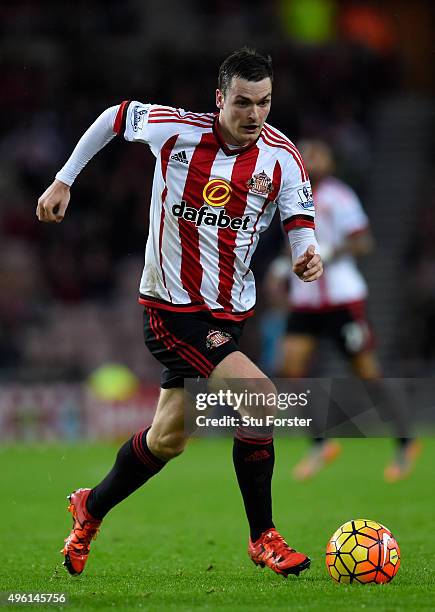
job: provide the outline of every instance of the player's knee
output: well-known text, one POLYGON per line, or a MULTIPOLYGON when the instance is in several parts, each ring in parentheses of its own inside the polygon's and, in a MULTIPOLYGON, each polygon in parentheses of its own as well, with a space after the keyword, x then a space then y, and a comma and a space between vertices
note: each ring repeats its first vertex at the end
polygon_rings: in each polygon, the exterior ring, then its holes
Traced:
POLYGON ((267 415, 275 416, 277 411, 277 389, 271 380, 267 378, 260 378, 256 379, 250 379, 246 385, 247 399, 245 408, 247 412, 253 416, 263 417, 267 415))
POLYGON ((173 432, 169 433, 159 433, 149 436, 148 445, 152 453, 164 461, 168 461, 178 456, 183 452, 187 442, 187 439, 183 432, 173 432))
POLYGON ((382 377, 382 373, 380 365, 375 356, 372 352, 365 352, 365 351, 351 357, 351 361, 354 372, 362 379, 376 379, 382 377))

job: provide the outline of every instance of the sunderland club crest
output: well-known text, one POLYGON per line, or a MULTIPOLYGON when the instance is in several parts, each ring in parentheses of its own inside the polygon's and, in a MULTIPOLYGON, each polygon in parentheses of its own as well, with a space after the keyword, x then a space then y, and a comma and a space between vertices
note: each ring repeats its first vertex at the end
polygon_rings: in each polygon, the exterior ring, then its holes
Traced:
POLYGON ((247 181, 247 185, 250 192, 260 195, 267 195, 271 193, 273 189, 273 185, 272 181, 264 171, 263 171, 258 174, 254 175, 247 181))
POLYGON ((218 330, 210 330, 206 338, 206 345, 208 349, 216 348, 227 342, 232 339, 229 333, 218 330))

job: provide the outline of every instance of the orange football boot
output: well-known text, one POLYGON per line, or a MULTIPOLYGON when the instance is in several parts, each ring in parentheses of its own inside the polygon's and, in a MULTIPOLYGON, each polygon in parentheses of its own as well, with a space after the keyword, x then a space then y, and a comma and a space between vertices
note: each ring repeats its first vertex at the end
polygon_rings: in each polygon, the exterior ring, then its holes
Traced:
POLYGON ((290 574, 298 575, 302 571, 309 568, 311 562, 309 557, 290 548, 284 539, 275 528, 271 528, 263 533, 256 542, 249 541, 248 554, 254 563, 262 567, 267 566, 275 572, 286 577, 290 574))
POLYGON ((293 477, 297 480, 302 481, 310 479, 325 467, 337 459, 341 452, 341 446, 338 442, 327 440, 318 445, 313 445, 309 450, 307 454, 293 469, 293 477))
POLYGON ((88 558, 91 540, 95 539, 102 521, 93 518, 86 509, 86 502, 91 489, 87 489, 79 488, 68 496, 70 503, 67 510, 73 515, 73 527, 69 535, 65 540, 65 546, 60 552, 64 555, 65 559, 63 564, 67 569, 71 575, 78 575, 82 573, 88 558))
POLYGON ((420 454, 423 446, 419 440, 410 440, 404 447, 398 450, 395 457, 391 463, 387 465, 384 471, 384 478, 386 482, 393 483, 407 478, 411 473, 420 454))

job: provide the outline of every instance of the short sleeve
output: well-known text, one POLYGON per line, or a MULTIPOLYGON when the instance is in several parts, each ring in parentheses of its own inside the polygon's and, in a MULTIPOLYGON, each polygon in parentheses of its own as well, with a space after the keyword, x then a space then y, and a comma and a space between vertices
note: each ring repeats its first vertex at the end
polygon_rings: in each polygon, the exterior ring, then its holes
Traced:
POLYGON ((336 208, 336 213, 335 217, 336 226, 340 234, 345 237, 364 231, 369 228, 369 221, 367 216, 363 209, 361 202, 358 197, 352 189, 347 188, 341 199, 340 206, 336 208))
POLYGON ((315 211, 311 185, 305 170, 297 160, 289 158, 283 170, 282 185, 277 200, 280 213, 281 221, 286 232, 298 227, 306 227, 314 229, 314 221, 315 211))

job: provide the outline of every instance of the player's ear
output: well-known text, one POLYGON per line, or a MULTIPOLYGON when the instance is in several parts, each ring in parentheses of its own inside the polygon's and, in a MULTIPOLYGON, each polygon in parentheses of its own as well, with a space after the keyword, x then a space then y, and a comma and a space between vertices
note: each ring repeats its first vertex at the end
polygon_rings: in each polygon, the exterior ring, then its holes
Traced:
POLYGON ((224 108, 223 107, 224 101, 224 97, 222 92, 220 89, 216 89, 216 106, 220 109, 224 108))

